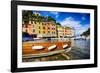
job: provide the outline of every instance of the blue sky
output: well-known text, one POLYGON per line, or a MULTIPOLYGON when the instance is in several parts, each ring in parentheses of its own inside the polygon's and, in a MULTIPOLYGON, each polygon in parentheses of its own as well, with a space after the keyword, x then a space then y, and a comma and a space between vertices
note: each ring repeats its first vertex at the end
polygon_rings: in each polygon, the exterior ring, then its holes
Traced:
MULTIPOLYGON (((88 13, 82 13, 68 12, 61 12, 47 11, 36 11, 39 13, 43 16, 50 16, 56 20, 56 22, 60 23, 62 26, 66 26, 73 27, 75 30, 75 34, 78 35, 79 35, 83 32, 87 30, 90 26, 90 14, 88 13)), ((34 14, 34 11, 33 12, 34 14)))

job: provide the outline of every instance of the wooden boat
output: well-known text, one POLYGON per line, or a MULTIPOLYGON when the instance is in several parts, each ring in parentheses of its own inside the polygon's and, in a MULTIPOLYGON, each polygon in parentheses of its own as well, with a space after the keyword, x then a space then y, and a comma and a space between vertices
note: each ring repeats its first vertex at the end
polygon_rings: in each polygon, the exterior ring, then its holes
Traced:
POLYGON ((24 43, 23 44, 22 53, 22 57, 25 58, 30 58, 39 57, 48 56, 61 53, 65 52, 69 52, 71 49, 71 42, 69 41, 65 42, 47 42, 33 43, 26 43, 28 42, 24 43), (34 47, 33 48, 33 46, 34 46, 34 47))

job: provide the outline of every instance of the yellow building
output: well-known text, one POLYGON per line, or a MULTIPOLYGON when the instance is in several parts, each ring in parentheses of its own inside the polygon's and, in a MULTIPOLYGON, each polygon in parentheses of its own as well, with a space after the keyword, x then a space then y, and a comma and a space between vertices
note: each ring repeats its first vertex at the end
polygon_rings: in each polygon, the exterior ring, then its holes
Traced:
POLYGON ((70 27, 64 26, 64 27, 60 25, 57 25, 58 37, 59 38, 60 38, 73 37, 74 35, 74 30, 70 27))
POLYGON ((61 25, 57 25, 57 31, 58 35, 57 33, 58 37, 59 38, 65 37, 64 36, 64 29, 61 25))
POLYGON ((40 22, 42 23, 38 24, 38 28, 39 32, 36 34, 39 35, 41 37, 56 37, 57 36, 56 33, 56 24, 55 24, 51 22, 40 22))
POLYGON ((66 27, 68 26, 64 27, 64 37, 73 37, 74 35, 74 29, 73 29, 70 27, 66 27))

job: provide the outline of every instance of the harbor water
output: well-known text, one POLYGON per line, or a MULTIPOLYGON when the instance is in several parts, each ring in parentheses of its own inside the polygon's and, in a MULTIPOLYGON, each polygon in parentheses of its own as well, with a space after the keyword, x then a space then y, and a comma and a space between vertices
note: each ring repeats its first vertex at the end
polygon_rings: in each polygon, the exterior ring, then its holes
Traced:
POLYGON ((78 39, 76 40, 72 40, 72 50, 71 51, 72 59, 89 59, 90 57, 90 40, 88 39, 89 40, 83 39, 78 39))

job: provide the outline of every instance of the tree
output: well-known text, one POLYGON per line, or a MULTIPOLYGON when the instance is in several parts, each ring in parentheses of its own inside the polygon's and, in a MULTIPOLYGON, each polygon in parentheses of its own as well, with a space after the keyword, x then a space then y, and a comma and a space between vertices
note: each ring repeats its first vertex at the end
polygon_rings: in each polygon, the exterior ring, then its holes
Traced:
POLYGON ((56 22, 56 20, 50 16, 48 16, 48 21, 51 21, 56 22))
POLYGON ((89 30, 87 30, 80 35, 82 36, 86 36, 90 35, 90 28, 87 29, 89 30))
POLYGON ((32 20, 32 16, 33 12, 28 10, 29 11, 23 10, 22 13, 22 18, 24 22, 29 22, 27 21, 32 20))
POLYGON ((60 23, 56 23, 58 25, 62 25, 60 23))

